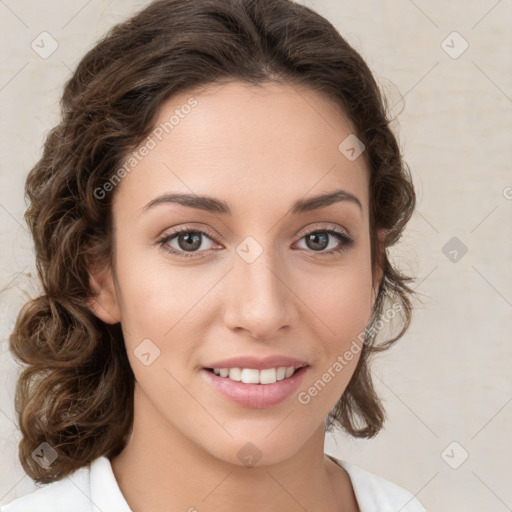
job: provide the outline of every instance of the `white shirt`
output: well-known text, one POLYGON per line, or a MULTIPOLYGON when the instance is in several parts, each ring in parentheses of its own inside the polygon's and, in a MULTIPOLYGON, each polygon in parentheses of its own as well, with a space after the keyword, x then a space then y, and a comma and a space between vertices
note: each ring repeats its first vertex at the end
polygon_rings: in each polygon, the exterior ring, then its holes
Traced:
MULTIPOLYGON (((114 475, 110 461, 107 457, 101 456, 63 479, 44 485, 32 492, 0 507, 0 512, 132 512, 122 494, 114 475)), ((357 501, 361 512, 426 512, 425 508, 410 492, 395 484, 352 464, 328 455, 332 460, 342 466, 350 477, 357 501)))

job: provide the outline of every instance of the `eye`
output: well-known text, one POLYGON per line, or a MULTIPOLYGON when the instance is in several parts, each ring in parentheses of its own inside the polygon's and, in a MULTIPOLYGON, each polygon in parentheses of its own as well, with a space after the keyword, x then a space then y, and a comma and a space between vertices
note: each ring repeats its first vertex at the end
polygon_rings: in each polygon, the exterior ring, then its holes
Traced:
POLYGON ((304 239, 306 244, 306 249, 309 249, 314 252, 319 253, 318 256, 329 255, 347 250, 354 245, 354 240, 348 235, 342 231, 334 229, 316 229, 305 234, 300 240, 304 239), (336 240, 331 244, 329 239, 330 237, 336 240), (336 245, 335 241, 339 242, 336 245), (329 250, 324 250, 330 248, 329 250))
MULTIPOLYGON (((205 240, 213 241, 213 235, 205 231, 185 227, 167 234, 157 240, 157 244, 162 247, 165 251, 176 256, 185 258, 197 256, 197 253, 203 253, 212 248, 205 247, 205 240)), ((335 229, 315 229, 307 233, 301 237, 300 241, 305 240, 306 245, 305 249, 317 254, 319 256, 327 256, 347 250, 354 245, 354 240, 343 231, 335 229)))
POLYGON ((165 251, 179 257, 193 257, 194 253, 207 251, 209 249, 204 247, 205 238, 213 242, 212 237, 205 231, 187 228, 183 228, 172 232, 157 240, 157 244, 161 246, 165 251), (200 251, 199 249, 204 249, 200 251))

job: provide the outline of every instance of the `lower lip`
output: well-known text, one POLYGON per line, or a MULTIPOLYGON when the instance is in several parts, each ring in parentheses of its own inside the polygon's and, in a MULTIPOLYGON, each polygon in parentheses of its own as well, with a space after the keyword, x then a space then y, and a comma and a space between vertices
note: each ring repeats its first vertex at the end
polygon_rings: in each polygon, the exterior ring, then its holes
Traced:
POLYGON ((291 396, 298 388, 309 368, 310 367, 302 367, 294 372, 292 376, 272 384, 247 384, 240 382, 234 381, 226 377, 221 377, 206 369, 202 369, 201 372, 205 379, 215 387, 222 395, 241 406, 251 408, 267 408, 279 404, 291 396))

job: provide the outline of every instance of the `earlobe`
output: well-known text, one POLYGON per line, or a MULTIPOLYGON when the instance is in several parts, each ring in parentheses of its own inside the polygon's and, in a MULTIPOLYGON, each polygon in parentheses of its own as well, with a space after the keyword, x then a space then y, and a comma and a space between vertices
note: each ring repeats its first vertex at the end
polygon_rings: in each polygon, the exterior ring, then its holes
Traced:
POLYGON ((121 321, 121 314, 117 294, 115 289, 110 265, 103 268, 104 269, 92 268, 89 272, 89 282, 92 293, 92 297, 88 300, 87 305, 93 314, 106 323, 110 324, 114 324, 121 321))

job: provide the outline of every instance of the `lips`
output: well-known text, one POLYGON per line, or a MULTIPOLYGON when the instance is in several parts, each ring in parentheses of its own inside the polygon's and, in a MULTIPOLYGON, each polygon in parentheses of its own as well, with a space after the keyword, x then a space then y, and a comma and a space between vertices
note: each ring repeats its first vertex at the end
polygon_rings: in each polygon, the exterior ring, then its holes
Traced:
MULTIPOLYGON (((230 379, 221 377, 205 368, 201 370, 200 374, 206 383, 231 402, 239 406, 256 409, 273 407, 290 398, 297 390, 310 369, 308 365, 296 370, 290 377, 271 384, 249 384, 241 382, 237 382, 230 379)), ((221 363, 225 364, 226 360, 221 363)))
POLYGON ((254 408, 266 408, 274 406, 284 401, 296 392, 305 376, 310 370, 310 365, 304 360, 276 354, 263 357, 249 356, 237 356, 208 363, 200 372, 206 383, 212 387, 231 402, 243 407, 254 408), (214 369, 218 370, 222 369, 225 374, 226 370, 237 369, 247 372, 257 370, 262 371, 280 368, 286 368, 287 372, 290 372, 290 376, 272 383, 247 383, 234 380, 215 374, 214 369))
POLYGON ((238 356, 212 362, 203 367, 207 369, 222 368, 247 368, 259 370, 282 367, 287 367, 300 368, 309 364, 305 361, 281 355, 271 355, 263 358, 252 356, 238 356))

